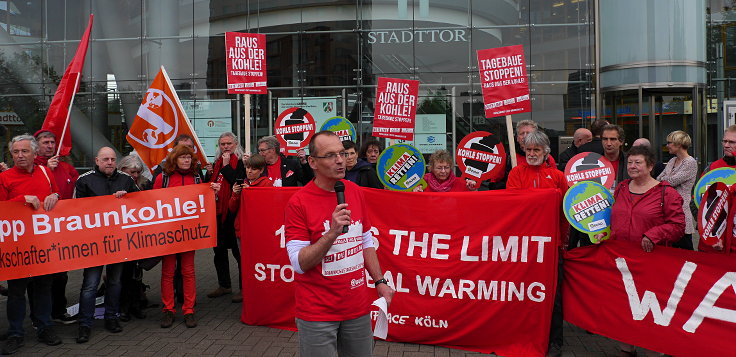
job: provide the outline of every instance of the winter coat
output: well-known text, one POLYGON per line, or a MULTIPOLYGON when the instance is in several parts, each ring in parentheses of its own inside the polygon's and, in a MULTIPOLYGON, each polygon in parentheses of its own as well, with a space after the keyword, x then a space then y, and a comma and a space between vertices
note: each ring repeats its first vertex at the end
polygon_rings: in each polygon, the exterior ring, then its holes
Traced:
POLYGON ((384 188, 371 164, 366 161, 359 159, 354 167, 346 172, 345 179, 353 182, 362 187, 367 187, 380 189, 384 188))
POLYGON ((611 223, 611 239, 633 242, 640 244, 644 236, 648 237, 654 244, 667 245, 677 241, 685 234, 685 217, 682 206, 683 200, 677 191, 666 181, 661 182, 640 196, 630 193, 630 178, 618 184, 614 193, 615 202, 612 208, 611 223))
POLYGON ((568 187, 563 173, 556 168, 553 163, 544 163, 538 166, 520 165, 512 169, 508 176, 506 188, 511 189, 546 188, 559 188, 564 195, 568 187))
POLYGON ((75 185, 75 189, 74 198, 93 197, 111 195, 118 191, 125 191, 129 193, 140 191, 131 176, 119 170, 113 171, 112 175, 109 177, 100 171, 96 164, 94 168, 79 177, 75 185))

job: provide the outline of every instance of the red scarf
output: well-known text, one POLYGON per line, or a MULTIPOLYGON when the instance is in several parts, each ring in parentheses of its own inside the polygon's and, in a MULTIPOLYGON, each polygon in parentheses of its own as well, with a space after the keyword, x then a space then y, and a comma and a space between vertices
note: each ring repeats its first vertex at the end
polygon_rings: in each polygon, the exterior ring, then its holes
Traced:
POLYGON ((446 180, 442 182, 439 181, 434 174, 430 172, 430 173, 425 174, 424 179, 428 184, 431 189, 436 192, 449 192, 453 185, 456 179, 456 177, 452 171, 446 180))
MULTIPOLYGON (((227 216, 228 210, 228 203, 232 194, 232 187, 233 183, 228 182, 220 172, 223 165, 223 160, 221 156, 216 160, 213 169, 213 175, 210 181, 216 183, 221 183, 220 191, 216 194, 218 199, 216 212, 221 222, 224 222, 227 216)), ((231 154, 229 165, 234 169, 236 169, 239 160, 235 154, 231 154)))

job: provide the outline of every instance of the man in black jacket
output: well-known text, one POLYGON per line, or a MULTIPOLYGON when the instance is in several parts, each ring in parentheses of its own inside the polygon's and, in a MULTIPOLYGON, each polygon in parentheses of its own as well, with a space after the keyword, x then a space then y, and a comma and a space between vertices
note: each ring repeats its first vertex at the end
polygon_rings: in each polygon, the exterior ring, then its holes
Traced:
POLYGON ((579 149, 582 145, 592 141, 592 135, 591 131, 585 128, 580 128, 575 131, 573 138, 573 144, 565 150, 558 155, 558 159, 557 164, 559 170, 564 172, 567 162, 573 157, 581 152, 579 149))
POLYGON ((258 140, 258 153, 262 155, 266 159, 267 167, 263 175, 269 177, 273 182, 275 187, 285 187, 305 185, 314 177, 313 171, 307 162, 306 156, 303 150, 299 150, 299 158, 287 157, 280 153, 280 145, 277 139, 273 136, 267 136, 258 140))
POLYGON ((606 120, 602 119, 596 119, 591 125, 590 130, 593 137, 592 141, 582 145, 578 149, 579 152, 594 152, 604 156, 604 150, 601 137, 604 127, 609 124, 606 120))
MULTIPOLYGON (((116 169, 116 154, 112 148, 104 147, 99 150, 95 159, 95 168, 80 176, 75 185, 75 198, 80 198, 112 195, 118 199, 123 197, 129 192, 135 192, 139 190, 130 176, 116 169)), ((85 343, 89 341, 94 315, 96 294, 104 266, 84 268, 82 288, 80 293, 79 320, 79 328, 76 343, 85 343)), ((123 263, 107 264, 106 275, 105 314, 105 328, 112 333, 118 333, 122 331, 118 318, 121 287, 120 279, 123 263)))

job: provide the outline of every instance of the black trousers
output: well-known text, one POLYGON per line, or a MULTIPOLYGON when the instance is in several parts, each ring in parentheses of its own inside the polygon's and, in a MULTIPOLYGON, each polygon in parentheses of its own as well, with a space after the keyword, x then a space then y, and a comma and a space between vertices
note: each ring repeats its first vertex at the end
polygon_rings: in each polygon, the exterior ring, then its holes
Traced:
POLYGON ((232 288, 228 250, 230 250, 238 265, 239 288, 242 289, 242 276, 240 252, 236 243, 234 227, 234 217, 230 214, 225 221, 221 223, 218 216, 218 227, 217 246, 213 248, 214 252, 214 263, 218 279, 219 286, 225 288, 232 288))
MULTIPOLYGON (((62 317, 67 311, 67 300, 65 295, 67 282, 68 282, 68 272, 60 272, 58 273, 50 274, 51 284, 51 293, 52 305, 51 314, 52 318, 62 317)), ((28 284, 27 289, 31 314, 33 317, 34 309, 34 284, 28 284)))

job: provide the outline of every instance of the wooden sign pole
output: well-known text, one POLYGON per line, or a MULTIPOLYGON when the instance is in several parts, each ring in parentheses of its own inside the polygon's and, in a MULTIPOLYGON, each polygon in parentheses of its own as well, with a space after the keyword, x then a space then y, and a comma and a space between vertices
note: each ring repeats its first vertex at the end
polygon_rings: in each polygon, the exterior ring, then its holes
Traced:
POLYGON ((251 146, 251 116, 250 118, 251 108, 250 100, 251 94, 244 94, 244 118, 245 124, 244 122, 245 128, 244 126, 245 132, 245 152, 250 154, 251 146))
POLYGON ((515 139, 513 131, 513 126, 512 122, 511 115, 505 115, 506 123, 507 133, 509 145, 509 153, 511 160, 512 168, 517 166, 516 155, 515 143, 515 139))

